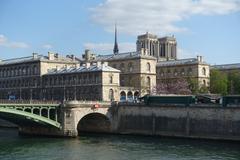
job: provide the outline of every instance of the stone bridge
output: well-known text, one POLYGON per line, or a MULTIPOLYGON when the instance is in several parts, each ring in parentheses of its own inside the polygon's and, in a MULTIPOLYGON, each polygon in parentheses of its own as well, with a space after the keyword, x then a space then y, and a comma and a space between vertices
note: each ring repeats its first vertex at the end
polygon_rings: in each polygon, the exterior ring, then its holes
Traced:
POLYGON ((83 103, 76 101, 70 101, 66 103, 61 107, 63 115, 60 116, 64 118, 62 120, 62 124, 63 134, 66 136, 76 136, 82 133, 83 132, 98 132, 105 133, 112 132, 114 123, 110 106, 112 105, 109 103, 83 103))
POLYGON ((235 140, 240 141, 240 106, 232 106, 224 107, 216 105, 191 105, 191 106, 171 104, 172 105, 151 105, 151 106, 139 103, 120 103, 116 104, 104 103, 70 101, 62 104, 49 105, 37 104, 20 104, 18 105, 14 104, 8 105, 4 104, 0 105, 0 117, 8 120, 14 122, 19 125, 19 133, 29 134, 74 137, 86 132, 116 133, 123 134, 136 134, 160 136, 167 136, 191 138, 218 139, 225 140, 235 140))
POLYGON ((62 104, 58 103, 52 104, 36 103, 38 104, 30 103, 0 103, 0 118, 8 121, 18 125, 19 129, 19 133, 23 134, 40 135, 66 136, 74 137, 78 135, 83 132, 111 132, 113 127, 112 115, 109 111, 110 103, 83 102, 75 101, 69 101, 62 104))

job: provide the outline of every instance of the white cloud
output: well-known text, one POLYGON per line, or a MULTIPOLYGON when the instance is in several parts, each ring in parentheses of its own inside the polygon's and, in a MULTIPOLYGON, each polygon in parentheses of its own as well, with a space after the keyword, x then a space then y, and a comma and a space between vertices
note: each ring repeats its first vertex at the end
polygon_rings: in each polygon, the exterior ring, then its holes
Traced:
POLYGON ((27 43, 23 42, 19 42, 9 41, 4 35, 0 34, 0 46, 2 46, 10 48, 29 48, 29 45, 27 43))
POLYGON ((106 0, 106 1, 91 9, 92 17, 94 21, 104 26, 105 30, 112 32, 114 27, 114 23, 117 22, 119 32, 135 35, 141 34, 147 31, 161 35, 170 33, 186 31, 187 28, 177 26, 176 22, 182 21, 194 15, 222 15, 240 11, 240 0, 180 0, 176 1, 164 0, 150 0, 146 1, 132 0, 106 0))
MULTIPOLYGON (((113 43, 85 43, 84 46, 84 48, 89 49, 93 51, 98 54, 111 54, 113 53, 113 49, 114 45, 113 43)), ((134 43, 118 43, 119 47, 119 52, 121 53, 125 52, 134 51, 136 50, 136 44, 134 43)))
POLYGON ((49 44, 46 44, 42 46, 42 48, 47 49, 52 49, 53 47, 53 46, 49 44))

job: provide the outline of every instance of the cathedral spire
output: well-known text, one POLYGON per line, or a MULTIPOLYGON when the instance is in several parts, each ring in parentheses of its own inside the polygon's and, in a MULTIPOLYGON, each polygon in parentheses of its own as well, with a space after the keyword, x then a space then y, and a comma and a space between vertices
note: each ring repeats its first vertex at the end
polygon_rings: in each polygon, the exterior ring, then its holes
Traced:
POLYGON ((118 54, 119 50, 118 48, 117 37, 117 27, 115 23, 115 40, 114 47, 113 51, 114 55, 118 54))

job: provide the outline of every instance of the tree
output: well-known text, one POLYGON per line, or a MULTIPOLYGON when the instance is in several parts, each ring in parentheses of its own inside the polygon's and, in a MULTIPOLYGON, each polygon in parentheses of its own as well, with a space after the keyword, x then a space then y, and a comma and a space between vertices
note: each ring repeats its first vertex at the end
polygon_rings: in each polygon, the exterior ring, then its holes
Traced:
POLYGON ((210 89, 211 93, 226 95, 228 92, 227 93, 228 86, 228 82, 227 75, 224 73, 218 70, 211 70, 210 77, 210 89))
POLYGON ((240 71, 232 71, 228 73, 228 93, 231 94, 240 94, 240 71))
POLYGON ((191 90, 190 90, 188 81, 187 80, 183 78, 179 78, 179 79, 172 80, 168 80, 162 81, 153 88, 152 93, 155 94, 185 94, 183 95, 191 94, 191 90))

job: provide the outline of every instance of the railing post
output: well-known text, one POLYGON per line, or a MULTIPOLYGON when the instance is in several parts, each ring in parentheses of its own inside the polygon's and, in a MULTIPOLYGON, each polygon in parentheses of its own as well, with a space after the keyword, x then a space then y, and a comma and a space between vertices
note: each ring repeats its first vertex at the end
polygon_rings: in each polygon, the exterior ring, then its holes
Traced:
POLYGON ((58 121, 57 110, 56 108, 55 110, 55 121, 57 122, 58 121))
POLYGON ((48 107, 47 113, 48 111, 47 116, 49 120, 50 118, 50 109, 48 107))

